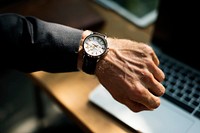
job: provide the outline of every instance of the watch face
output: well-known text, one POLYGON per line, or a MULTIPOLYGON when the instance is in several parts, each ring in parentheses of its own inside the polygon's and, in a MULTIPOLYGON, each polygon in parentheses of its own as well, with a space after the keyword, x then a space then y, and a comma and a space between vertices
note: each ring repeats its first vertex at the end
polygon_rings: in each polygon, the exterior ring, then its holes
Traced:
POLYGON ((84 49, 87 54, 91 56, 97 57, 103 54, 104 54, 107 49, 107 42, 105 38, 98 35, 97 35, 91 34, 93 35, 89 35, 88 38, 87 36, 83 44, 84 49))

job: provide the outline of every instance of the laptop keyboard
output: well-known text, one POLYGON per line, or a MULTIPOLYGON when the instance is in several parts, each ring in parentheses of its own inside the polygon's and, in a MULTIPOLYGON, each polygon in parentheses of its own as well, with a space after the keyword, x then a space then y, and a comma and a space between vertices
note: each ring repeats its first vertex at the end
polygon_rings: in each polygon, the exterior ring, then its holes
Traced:
POLYGON ((164 98, 173 103, 179 106, 188 112, 200 119, 200 72, 197 71, 191 68, 184 64, 183 64, 176 60, 162 53, 155 50, 157 54, 160 61, 160 67, 164 72, 166 77, 162 84, 166 87, 166 91, 162 98, 164 98))

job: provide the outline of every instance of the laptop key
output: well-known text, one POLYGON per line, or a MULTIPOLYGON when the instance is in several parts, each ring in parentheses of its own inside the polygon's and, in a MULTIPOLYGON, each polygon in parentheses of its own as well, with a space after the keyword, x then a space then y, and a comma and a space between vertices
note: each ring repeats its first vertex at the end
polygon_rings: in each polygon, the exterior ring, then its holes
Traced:
POLYGON ((194 115, 195 116, 200 119, 200 110, 199 110, 195 112, 194 115))
POLYGON ((162 96, 162 97, 177 105, 185 110, 190 113, 191 113, 194 111, 194 107, 193 109, 192 107, 187 105, 180 101, 171 96, 166 93, 162 96))

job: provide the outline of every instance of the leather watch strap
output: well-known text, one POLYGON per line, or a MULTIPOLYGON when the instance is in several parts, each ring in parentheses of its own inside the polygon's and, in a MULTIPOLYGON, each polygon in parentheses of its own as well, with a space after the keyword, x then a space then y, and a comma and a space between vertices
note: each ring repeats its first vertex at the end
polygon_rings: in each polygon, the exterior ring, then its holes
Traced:
POLYGON ((83 71, 89 74, 94 74, 95 72, 97 61, 99 59, 95 58, 91 58, 86 55, 84 55, 83 59, 84 57, 84 60, 82 68, 83 71))

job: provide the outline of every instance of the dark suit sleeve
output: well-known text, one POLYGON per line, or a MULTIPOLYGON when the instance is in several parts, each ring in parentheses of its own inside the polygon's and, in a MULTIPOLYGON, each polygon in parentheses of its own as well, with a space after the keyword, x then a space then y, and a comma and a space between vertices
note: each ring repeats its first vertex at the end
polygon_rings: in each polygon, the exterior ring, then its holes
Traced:
POLYGON ((0 62, 1 67, 15 69, 25 72, 32 72, 41 70, 49 72, 64 72, 77 71, 78 50, 81 37, 83 31, 70 27, 62 25, 44 21, 34 17, 29 16, 22 16, 18 14, 14 14, 8 13, 10 14, 0 14, 0 62))

